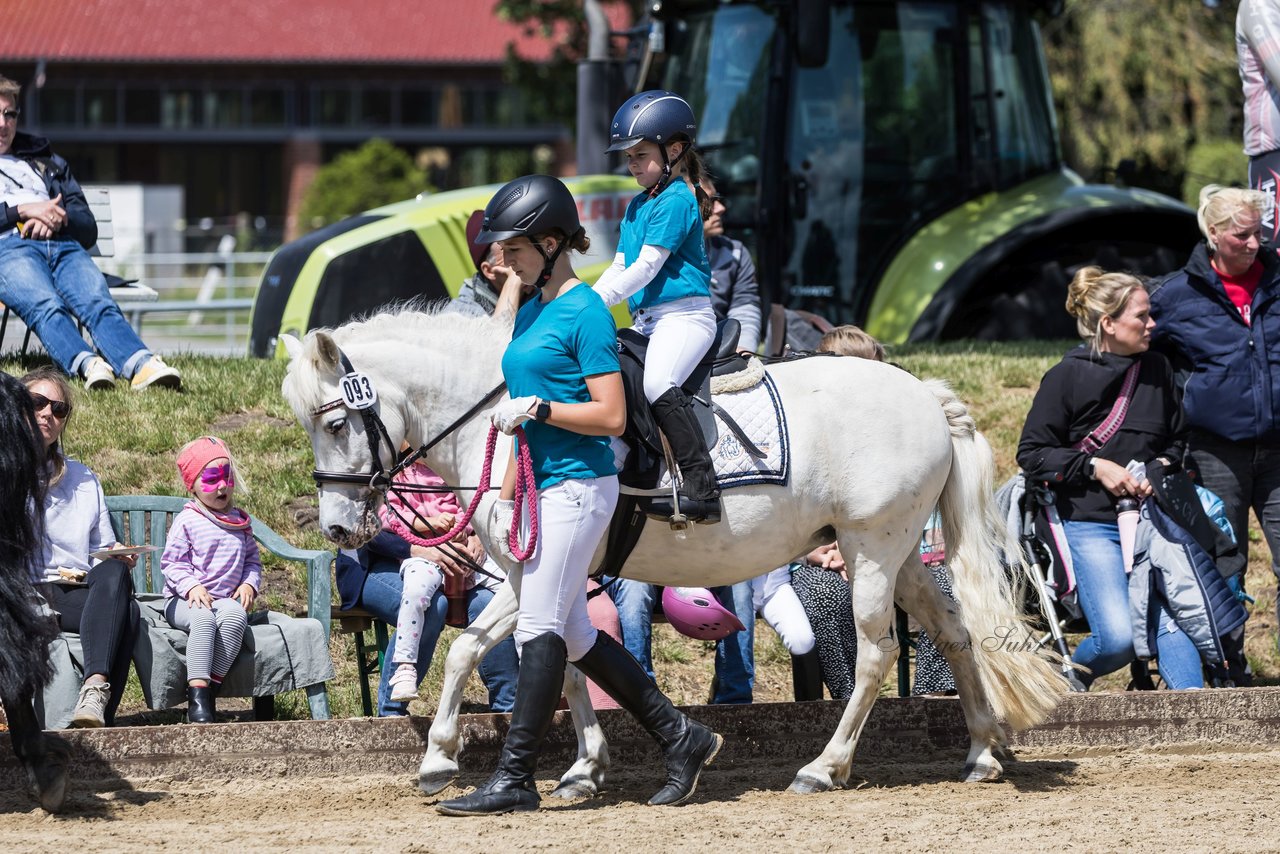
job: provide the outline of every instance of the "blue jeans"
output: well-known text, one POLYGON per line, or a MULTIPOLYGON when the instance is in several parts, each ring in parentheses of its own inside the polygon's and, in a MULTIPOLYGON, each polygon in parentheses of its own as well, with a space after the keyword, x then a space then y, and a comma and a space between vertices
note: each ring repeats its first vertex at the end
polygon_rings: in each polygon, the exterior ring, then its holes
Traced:
MULTIPOLYGON (((1098 677, 1117 670, 1134 660, 1133 627, 1129 606, 1128 577, 1124 569, 1117 525, 1113 523, 1065 521, 1064 526, 1076 577, 1080 603, 1092 633, 1078 645, 1072 660, 1089 668, 1091 672, 1078 674, 1087 687, 1098 677)), ((1160 605, 1156 643, 1159 672, 1170 689, 1203 687, 1203 667, 1198 651, 1188 636, 1177 627, 1165 606, 1160 605)))
POLYGON ((110 295, 105 279, 86 251, 72 239, 44 241, 9 237, 0 240, 0 301, 9 306, 37 336, 54 361, 69 375, 77 375, 85 361, 94 356, 77 327, 75 318, 79 318, 92 337, 98 349, 119 376, 130 377, 151 355, 110 295))
MULTIPOLYGON (((717 588, 713 591, 721 602, 739 617, 746 629, 717 642, 715 665, 717 687, 713 703, 751 703, 754 677, 753 632, 755 619, 750 582, 743 582, 731 587, 717 588)), ((625 647, 650 677, 654 678, 651 649, 652 617, 660 588, 652 584, 626 579, 619 579, 606 587, 618 611, 625 647)))
MULTIPOLYGON (((398 561, 371 555, 368 575, 365 581, 359 605, 393 627, 396 623, 400 605, 402 587, 398 561)), ((514 638, 508 637, 491 650, 479 664, 479 673, 488 690, 490 708, 496 712, 509 712, 514 704, 518 662, 514 638)), ((424 624, 418 650, 417 675, 419 685, 430 668, 437 641, 445 623, 448 602, 441 589, 436 593, 424 614, 424 624)), ((408 714, 408 703, 391 703, 389 682, 394 668, 389 665, 393 655, 395 639, 393 633, 385 653, 378 693, 377 706, 378 716, 400 716, 408 714)), ((493 591, 475 586, 467 594, 468 624, 476 619, 494 596, 493 591)))

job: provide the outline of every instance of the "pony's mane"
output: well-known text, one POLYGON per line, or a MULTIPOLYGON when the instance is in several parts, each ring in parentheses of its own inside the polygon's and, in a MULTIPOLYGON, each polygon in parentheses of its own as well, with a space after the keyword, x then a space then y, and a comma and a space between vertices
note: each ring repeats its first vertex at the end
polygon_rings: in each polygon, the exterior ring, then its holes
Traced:
POLYGON ((321 385, 324 379, 315 369, 316 332, 328 332, 338 346, 359 366, 358 353, 389 347, 429 352, 419 358, 461 373, 475 364, 492 364, 501 354, 510 340, 511 326, 485 315, 471 315, 456 311, 446 311, 449 302, 424 303, 414 300, 371 316, 358 318, 333 329, 310 331, 303 342, 303 357, 291 360, 282 388, 282 393, 299 419, 305 421, 314 409, 326 402, 326 393, 321 385))

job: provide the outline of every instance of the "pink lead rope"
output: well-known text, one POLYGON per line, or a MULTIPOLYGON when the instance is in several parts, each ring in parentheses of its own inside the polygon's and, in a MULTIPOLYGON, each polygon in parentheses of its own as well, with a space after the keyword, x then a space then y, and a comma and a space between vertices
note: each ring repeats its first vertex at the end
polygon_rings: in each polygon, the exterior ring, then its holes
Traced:
MULTIPOLYGON (((528 512, 531 528, 529 543, 522 551, 519 542, 520 512, 513 513, 511 529, 507 532, 509 548, 517 561, 524 561, 531 557, 536 547, 539 527, 538 519, 536 482, 528 445, 522 428, 516 427, 516 436, 518 440, 517 467, 514 501, 517 512, 523 500, 528 512)), ((469 524, 485 492, 489 490, 498 429, 491 426, 487 441, 485 458, 478 486, 472 500, 463 515, 449 532, 429 539, 419 537, 411 531, 405 531, 403 537, 412 544, 424 547, 435 547, 450 541, 469 524)))

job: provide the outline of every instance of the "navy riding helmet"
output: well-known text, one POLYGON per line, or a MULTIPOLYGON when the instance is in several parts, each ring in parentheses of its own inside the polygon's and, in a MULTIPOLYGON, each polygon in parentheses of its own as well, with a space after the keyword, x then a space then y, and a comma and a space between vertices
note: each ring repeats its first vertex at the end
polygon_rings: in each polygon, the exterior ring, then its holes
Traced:
POLYGON ((531 238, 556 228, 566 235, 549 257, 537 242, 533 246, 544 258, 544 268, 536 284, 540 289, 548 281, 556 260, 564 249, 582 229, 580 223, 576 201, 566 186, 556 178, 545 175, 527 175, 509 182, 497 191, 484 210, 481 229, 474 239, 475 243, 485 245, 522 236, 531 238))
POLYGON ((658 143, 665 153, 666 144, 677 134, 685 134, 691 143, 696 135, 697 126, 695 116, 689 103, 676 93, 665 90, 649 90, 632 96, 616 112, 611 125, 608 152, 624 151, 643 140, 658 143))

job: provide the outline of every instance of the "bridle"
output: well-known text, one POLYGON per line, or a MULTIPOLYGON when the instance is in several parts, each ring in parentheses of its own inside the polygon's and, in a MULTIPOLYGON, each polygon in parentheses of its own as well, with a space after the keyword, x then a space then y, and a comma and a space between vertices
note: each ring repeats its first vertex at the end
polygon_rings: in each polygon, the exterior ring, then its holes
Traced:
MULTIPOLYGON (((379 447, 384 441, 393 459, 397 452, 384 423, 375 410, 378 398, 366 376, 356 371, 348 357, 339 349, 339 361, 345 373, 342 380, 343 396, 324 403, 312 410, 312 417, 343 407, 357 411, 363 420, 371 458, 370 470, 363 472, 339 472, 314 469, 311 475, 319 487, 331 483, 364 485, 384 496, 389 492, 403 499, 405 494, 454 492, 464 489, 474 489, 473 500, 451 531, 440 535, 414 506, 403 502, 434 536, 428 540, 412 534, 413 524, 393 505, 387 504, 408 530, 401 535, 414 544, 427 547, 443 547, 471 570, 492 578, 496 578, 452 542, 453 536, 468 525, 483 494, 490 487, 492 458, 496 439, 496 428, 491 428, 481 482, 475 488, 444 484, 433 485, 396 482, 395 478, 420 459, 433 447, 487 407, 507 386, 502 381, 433 438, 412 452, 403 456, 389 469, 383 466, 379 447)), ((516 504, 518 508, 523 497, 528 503, 532 526, 530 539, 522 557, 517 534, 519 514, 513 518, 512 530, 508 532, 509 544, 518 559, 525 559, 533 553, 537 537, 536 493, 531 485, 533 474, 527 443, 521 442, 517 483, 516 504)))

